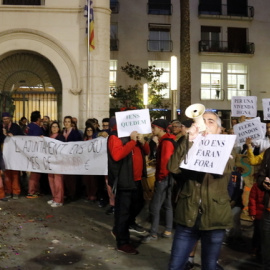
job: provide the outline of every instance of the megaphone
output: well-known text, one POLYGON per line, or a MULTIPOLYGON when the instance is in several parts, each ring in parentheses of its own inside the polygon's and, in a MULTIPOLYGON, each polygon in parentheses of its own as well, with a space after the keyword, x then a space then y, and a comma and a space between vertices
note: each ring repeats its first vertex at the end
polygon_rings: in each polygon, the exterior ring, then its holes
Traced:
POLYGON ((185 111, 185 115, 189 118, 193 119, 193 121, 197 124, 199 128, 199 132, 205 131, 206 130, 206 126, 203 119, 203 115, 205 111, 205 106, 201 104, 197 103, 189 106, 185 111))

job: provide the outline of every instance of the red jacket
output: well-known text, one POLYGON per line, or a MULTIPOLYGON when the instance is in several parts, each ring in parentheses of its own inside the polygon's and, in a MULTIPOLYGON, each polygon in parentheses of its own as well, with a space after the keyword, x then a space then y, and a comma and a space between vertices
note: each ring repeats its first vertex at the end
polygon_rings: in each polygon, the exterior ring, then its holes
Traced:
POLYGON ((250 217, 251 216, 255 216, 255 219, 259 219, 258 220, 262 218, 262 216, 264 209, 264 205, 263 201, 265 193, 265 192, 260 189, 257 184, 258 183, 254 183, 250 192, 249 199, 248 208, 250 217))
POLYGON ((118 161, 124 158, 131 152, 132 152, 133 170, 134 181, 137 181, 142 179, 143 166, 143 158, 141 152, 141 147, 145 155, 148 155, 150 151, 149 144, 145 143, 143 146, 139 143, 133 140, 131 140, 124 145, 123 144, 121 140, 116 136, 112 134, 109 138, 108 143, 108 147, 113 160, 118 161))
POLYGON ((157 151, 156 173, 156 181, 160 181, 164 180, 169 173, 169 170, 167 169, 167 165, 170 158, 174 151, 174 145, 171 141, 167 140, 163 140, 166 138, 167 139, 168 138, 174 140, 175 140, 175 135, 167 133, 163 135, 159 141, 159 143, 157 151))

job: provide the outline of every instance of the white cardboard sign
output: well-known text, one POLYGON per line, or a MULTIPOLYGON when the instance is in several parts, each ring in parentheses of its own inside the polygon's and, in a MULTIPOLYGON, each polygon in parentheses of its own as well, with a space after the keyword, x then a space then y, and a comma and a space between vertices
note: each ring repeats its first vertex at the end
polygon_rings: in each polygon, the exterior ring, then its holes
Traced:
POLYGON ((234 117, 239 117, 245 115, 243 116, 250 117, 256 117, 257 115, 257 97, 255 96, 233 96, 231 100, 231 116, 234 117))
POLYGON ((233 126, 234 132, 237 136, 237 143, 238 145, 242 145, 245 144, 246 138, 250 138, 255 141, 256 140, 264 138, 264 134, 265 134, 262 128, 262 123, 261 123, 259 118, 254 118, 254 119, 242 122, 233 126))
POLYGON ((150 118, 149 109, 143 109, 141 110, 133 110, 121 112, 117 112, 115 113, 117 126, 118 136, 119 138, 124 137, 130 136, 130 132, 136 131, 141 134, 147 134, 152 132, 151 127, 151 123, 150 118))
POLYGON ((199 135, 194 141, 194 143, 188 152, 187 162, 183 161, 180 165, 181 168, 202 172, 217 174, 222 175, 228 160, 230 158, 231 152, 235 142, 236 135, 226 135, 214 134, 210 134, 206 136, 199 135))
POLYGON ((270 99, 262 99, 263 111, 264 116, 264 120, 270 120, 270 99))

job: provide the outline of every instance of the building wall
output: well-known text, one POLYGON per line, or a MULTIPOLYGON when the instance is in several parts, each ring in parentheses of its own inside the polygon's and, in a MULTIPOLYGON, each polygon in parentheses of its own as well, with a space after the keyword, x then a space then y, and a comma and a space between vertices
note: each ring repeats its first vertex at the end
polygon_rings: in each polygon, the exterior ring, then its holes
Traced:
MULTIPOLYGON (((248 88, 251 92, 251 95, 258 96, 258 109, 262 110, 261 98, 269 98, 268 91, 270 84, 269 68, 270 38, 268 34, 270 15, 269 17, 270 2, 259 0, 249 0, 248 5, 254 7, 255 15, 252 20, 248 20, 241 18, 229 17, 221 19, 217 17, 205 18, 198 17, 198 10, 199 0, 190 1, 191 72, 192 83, 191 87, 192 95, 192 103, 202 103, 208 108, 223 110, 231 110, 231 100, 200 100, 201 76, 201 62, 214 62, 223 63, 223 68, 229 63, 242 63, 248 65, 248 88), (227 40, 227 27, 248 28, 247 42, 255 42, 255 51, 254 55, 250 54, 224 53, 199 53, 198 44, 201 39, 201 26, 220 26, 222 29, 222 40, 227 40)), ((172 0, 173 10, 172 15, 147 15, 147 0, 139 0, 135 2, 131 0, 119 0, 120 9, 118 14, 111 14, 111 23, 118 23, 119 51, 111 51, 111 59, 118 59, 118 73, 117 84, 125 86, 131 83, 130 79, 119 70, 127 62, 141 66, 146 68, 148 60, 162 60, 169 61, 171 55, 176 55, 179 60, 180 48, 180 0, 172 0), (173 52, 147 52, 147 41, 149 33, 148 28, 149 23, 171 24, 171 35, 173 43, 173 52)), ((227 84, 226 71, 223 74, 223 89, 226 91, 227 84)), ((178 107, 179 105, 179 93, 180 89, 178 83, 178 107)), ((226 0, 223 0, 223 4, 226 4, 226 0)))
POLYGON ((60 76, 63 88, 62 91, 63 95, 62 104, 58 105, 62 107, 62 116, 67 115, 78 117, 80 127, 84 126, 86 118, 95 117, 100 119, 108 116, 109 108, 109 99, 108 94, 109 80, 108 76, 109 72, 109 23, 110 17, 109 0, 102 0, 94 1, 95 28, 96 48, 91 54, 89 58, 91 64, 87 65, 87 45, 85 33, 86 20, 83 15, 85 2, 84 0, 45 0, 45 6, 10 6, 0 5, 0 60, 6 54, 17 51, 26 50, 39 53, 51 61, 56 68, 60 76), (87 86, 87 75, 89 78, 88 82, 89 86, 87 86))

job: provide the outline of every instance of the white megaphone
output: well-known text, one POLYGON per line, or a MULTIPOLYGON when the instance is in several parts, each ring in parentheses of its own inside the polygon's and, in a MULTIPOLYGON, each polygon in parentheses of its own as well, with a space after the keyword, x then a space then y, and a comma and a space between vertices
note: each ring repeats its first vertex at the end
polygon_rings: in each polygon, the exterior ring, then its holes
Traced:
POLYGON ((203 115, 205 111, 205 106, 201 104, 197 103, 198 104, 193 104, 188 107, 185 111, 185 115, 189 118, 193 119, 193 120, 197 125, 199 128, 199 132, 205 131, 206 130, 206 126, 203 119, 203 115))

